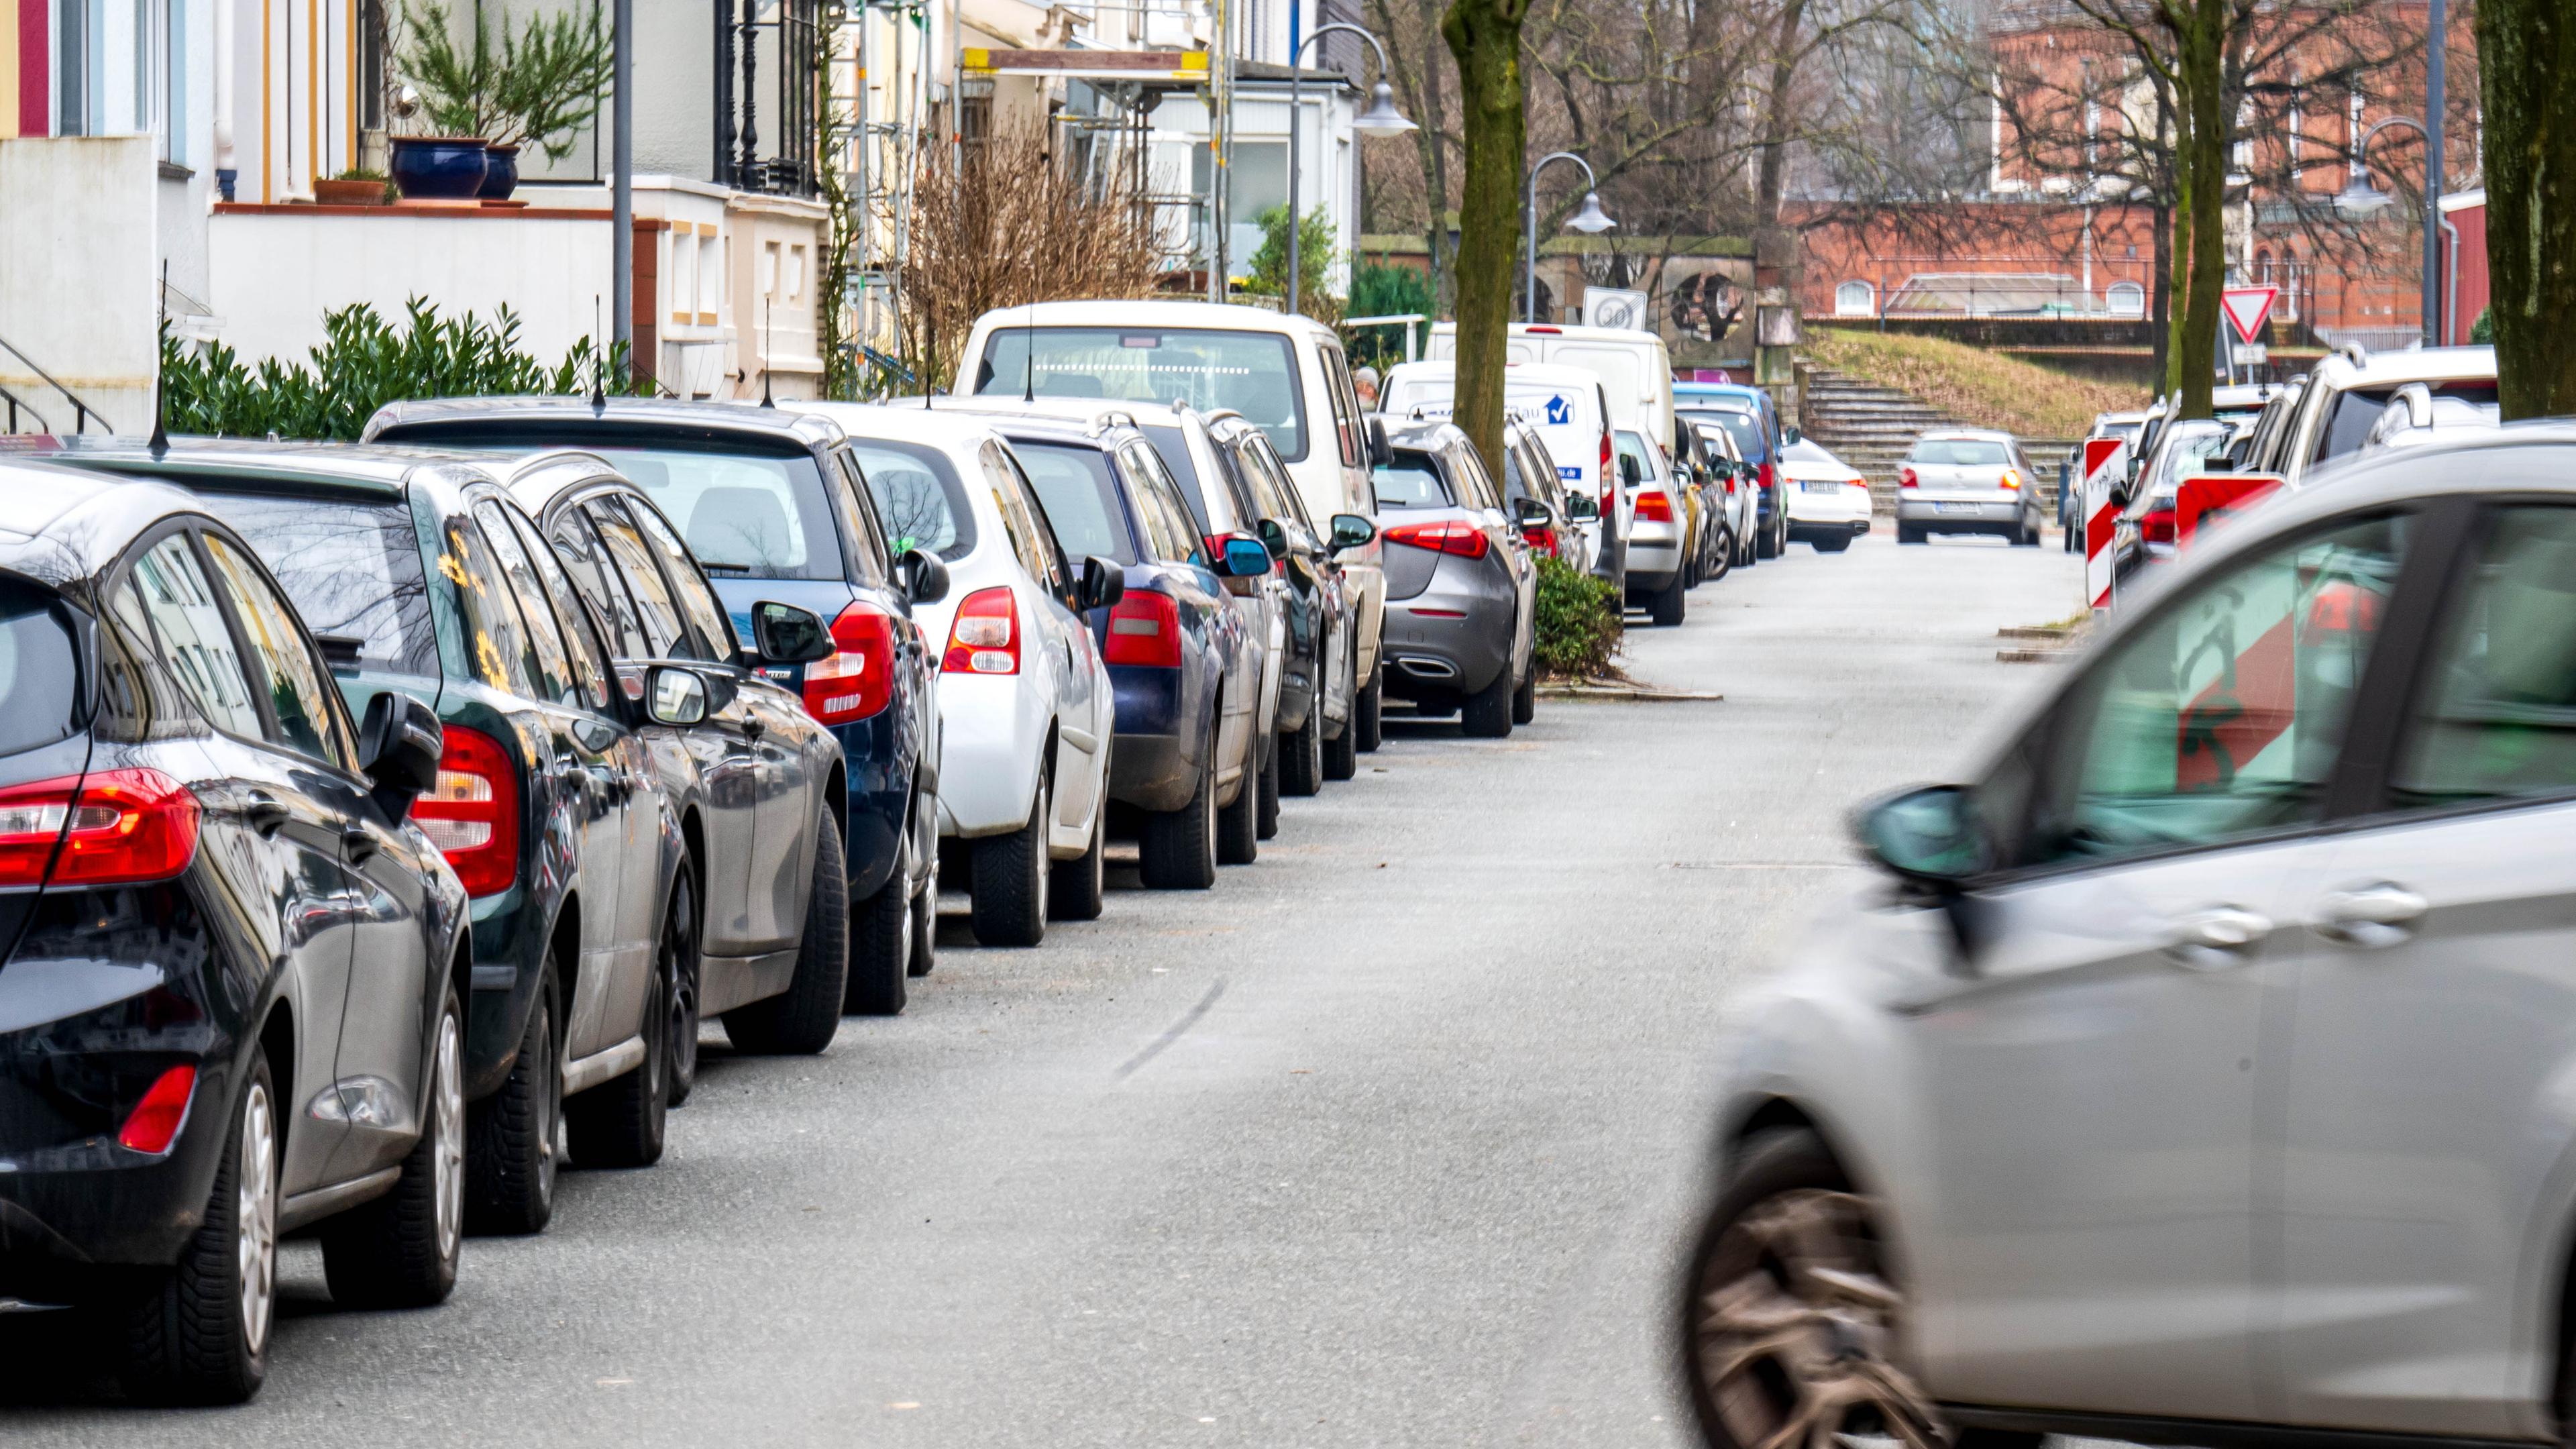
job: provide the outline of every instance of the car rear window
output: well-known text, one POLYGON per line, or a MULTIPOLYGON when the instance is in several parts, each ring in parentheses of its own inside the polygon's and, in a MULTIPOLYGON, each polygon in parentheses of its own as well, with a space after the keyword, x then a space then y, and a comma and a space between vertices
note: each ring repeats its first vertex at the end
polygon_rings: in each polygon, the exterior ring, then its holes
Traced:
POLYGON ((1135 547, 1124 520, 1125 513, 1107 454, 1092 446, 1013 438, 1011 444, 1061 546, 1068 556, 1098 555, 1127 565, 1138 561, 1135 547))
POLYGON ((67 739, 76 729, 79 710, 79 678, 75 640, 50 591, 16 581, 0 581, 0 756, 67 739))
POLYGON ((365 502, 213 492, 201 493, 209 510, 230 523, 259 554, 337 670, 353 661, 360 668, 429 679, 441 674, 421 546, 409 508, 401 502, 365 502))
MULTIPOLYGON (((2336 396, 2312 463, 2321 463, 2359 450, 2397 390, 2395 383, 2386 387, 2349 389, 2336 396)), ((2499 402, 2499 386, 2492 378, 2430 382, 2426 386, 2437 397, 2449 397, 2472 403, 2491 404, 2499 402)))
POLYGON ((1938 465, 1975 466, 2001 466, 2009 462, 2005 445, 1993 441, 1969 439, 1919 439, 1906 461, 1938 465))
MULTIPOLYGON (((1211 521, 1204 490, 1211 486, 1229 490, 1227 497, 1232 499, 1229 482, 1222 478, 1202 478, 1181 428, 1176 426, 1150 425, 1139 427, 1169 472, 1201 535, 1217 531, 1211 521)), ((1243 512, 1240 506, 1228 509, 1229 516, 1243 512)))
POLYGON ((972 551, 976 539, 973 514, 958 473, 939 449, 923 445, 881 440, 852 439, 847 445, 860 468, 885 529, 891 553, 897 556, 913 548, 953 561, 972 551))
POLYGON ((1307 455, 1307 432, 1297 374, 1288 337, 1278 333, 1213 329, 1038 326, 996 328, 987 338, 975 385, 977 393, 1027 393, 1049 397, 1105 398, 1162 405, 1179 401, 1202 411, 1233 409, 1264 430, 1283 459, 1294 462, 1307 455))
POLYGON ((1398 451, 1391 462, 1373 470, 1373 486, 1376 504, 1381 508, 1443 508, 1453 506, 1450 491, 1429 454, 1398 451))
POLYGON ((1764 461, 1768 455, 1762 428, 1758 419, 1747 413, 1726 408, 1686 411, 1685 416, 1694 422, 1715 424, 1724 428, 1735 443, 1743 460, 1758 463, 1764 461))

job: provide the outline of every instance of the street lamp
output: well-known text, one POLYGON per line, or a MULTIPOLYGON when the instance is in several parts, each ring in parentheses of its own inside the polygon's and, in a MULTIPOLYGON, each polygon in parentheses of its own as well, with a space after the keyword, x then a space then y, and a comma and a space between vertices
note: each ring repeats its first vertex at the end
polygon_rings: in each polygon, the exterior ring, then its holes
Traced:
POLYGON ((1571 160, 1581 168, 1586 176, 1587 188, 1581 208, 1565 224, 1587 234, 1597 234, 1618 224, 1601 209, 1597 192, 1597 178, 1586 160, 1574 152, 1557 152, 1542 158, 1530 169, 1525 180, 1525 206, 1524 227, 1527 246, 1524 275, 1525 323, 1535 323, 1535 266, 1537 250, 1535 187, 1539 174, 1548 165, 1559 160, 1571 160))
POLYGON ((2428 162, 2421 305, 2425 345, 2439 345, 2444 313, 2439 301, 2439 283, 2442 272, 2438 239, 2447 225, 2439 215, 2441 168, 2432 148, 2439 144, 2438 135, 2423 122, 2407 115, 2386 116, 2366 129, 2353 150, 2359 168, 2331 203, 2338 214, 2355 222, 2369 219, 2389 206, 2395 198, 2371 185, 2367 157, 2368 147, 2383 131, 2392 126, 2410 127, 2426 139, 2428 162))
POLYGON ((1308 46, 1330 33, 1345 32, 1363 38, 1377 55, 1380 77, 1372 91, 1371 105, 1352 121, 1355 129, 1364 133, 1389 134, 1413 130, 1417 127, 1396 108, 1391 86, 1386 78, 1391 69, 1382 44, 1370 31, 1356 25, 1338 22, 1318 27, 1295 47, 1290 58, 1291 88, 1287 166, 1288 178, 1287 227, 1289 246, 1285 304, 1288 315, 1298 315, 1301 273, 1300 242, 1302 227, 1298 204, 1299 149, 1302 87, 1299 60, 1308 46))

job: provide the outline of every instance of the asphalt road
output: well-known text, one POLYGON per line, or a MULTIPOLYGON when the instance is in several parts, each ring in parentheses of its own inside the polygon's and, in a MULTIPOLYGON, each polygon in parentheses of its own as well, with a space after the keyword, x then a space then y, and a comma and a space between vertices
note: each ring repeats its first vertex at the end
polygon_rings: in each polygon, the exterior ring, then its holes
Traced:
POLYGON ((975 950, 950 921, 937 968, 899 1020, 852 1020, 818 1060, 713 1057, 656 1170, 567 1173, 554 1228, 541 1238, 472 1240, 453 1302, 419 1314, 336 1312, 310 1244, 290 1245, 270 1383, 246 1409, 177 1415, 123 1408, 75 1345, 34 1317, 0 1324, 0 1440, 13 1445, 418 1445, 1246 1446, 1681 1445, 1686 1437, 1670 1347, 1676 1257, 1699 1209, 1711 1018, 1813 915, 1863 879, 1843 833, 1848 806, 1876 790, 1949 771, 1979 720, 2050 667, 1996 663, 1997 627, 2063 618, 2076 605, 2077 561, 1985 540, 1898 549, 1884 531, 1836 557, 1804 548, 1695 591, 1681 629, 1631 633, 1630 668, 1653 683, 1724 694, 1722 702, 1542 703, 1538 723, 1501 742, 1463 742, 1452 723, 1396 722, 1357 780, 1288 806, 1281 835, 1204 895, 1116 890, 1102 922, 1055 929, 1036 951, 975 950))

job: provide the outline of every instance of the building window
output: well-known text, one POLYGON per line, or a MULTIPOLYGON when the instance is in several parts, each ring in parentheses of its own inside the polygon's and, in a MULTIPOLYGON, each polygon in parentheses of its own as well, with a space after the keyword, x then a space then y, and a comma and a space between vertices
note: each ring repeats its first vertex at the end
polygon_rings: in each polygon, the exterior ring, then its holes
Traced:
POLYGON ((2118 282, 2111 285, 2105 290, 2105 308, 2110 315, 2121 317, 2142 317, 2146 309, 2146 294, 2142 285, 2132 282, 2118 282))
POLYGON ((1836 316, 1865 317, 1874 315, 1875 289, 1871 283, 1863 280, 1848 280, 1836 286, 1834 297, 1836 316))

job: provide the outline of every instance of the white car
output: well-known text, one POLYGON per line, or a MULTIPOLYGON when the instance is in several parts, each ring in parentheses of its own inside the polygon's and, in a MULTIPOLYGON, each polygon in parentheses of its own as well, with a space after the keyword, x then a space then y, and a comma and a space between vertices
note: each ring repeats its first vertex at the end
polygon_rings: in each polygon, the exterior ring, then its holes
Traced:
POLYGON ((1855 538, 1869 532, 1873 504, 1866 477, 1813 440, 1802 436, 1784 447, 1782 457, 1788 515, 1788 538, 1807 541, 1819 552, 1843 552, 1855 538))
POLYGON ((914 620, 940 653, 938 696, 943 742, 939 767, 939 829, 944 849, 964 856, 946 880, 968 879, 975 935, 986 945, 1035 945, 1050 919, 1094 919, 1102 908, 1105 782, 1114 732, 1115 695, 1084 611, 1116 602, 1124 574, 1114 562, 1066 558, 1011 450, 985 419, 933 410, 823 402, 780 403, 828 417, 844 431, 896 549, 917 548, 943 559, 952 584, 942 601, 915 606, 914 620))

